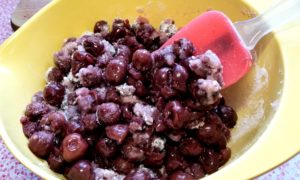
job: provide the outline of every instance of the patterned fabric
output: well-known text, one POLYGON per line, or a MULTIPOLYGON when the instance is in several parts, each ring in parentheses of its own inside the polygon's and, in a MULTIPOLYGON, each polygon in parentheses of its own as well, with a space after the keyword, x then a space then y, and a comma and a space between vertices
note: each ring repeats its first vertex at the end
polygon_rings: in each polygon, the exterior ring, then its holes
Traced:
POLYGON ((11 14, 19 1, 20 0, 0 0, 0 44, 12 33, 12 29, 10 25, 10 18, 11 14))
MULTIPOLYGON (((14 157, 4 145, 0 138, 0 180, 9 180, 13 179, 16 180, 39 180, 40 178, 35 175, 29 170, 17 161, 14 157)), ((292 180, 300 179, 300 154, 299 154, 284 164, 269 172, 257 178, 257 180, 268 180, 272 179, 277 180, 287 179, 292 180)), ((10 18, 11 14, 19 1, 20 0, 0 0, 0 44, 8 37, 12 34, 12 30, 10 24, 10 18)))

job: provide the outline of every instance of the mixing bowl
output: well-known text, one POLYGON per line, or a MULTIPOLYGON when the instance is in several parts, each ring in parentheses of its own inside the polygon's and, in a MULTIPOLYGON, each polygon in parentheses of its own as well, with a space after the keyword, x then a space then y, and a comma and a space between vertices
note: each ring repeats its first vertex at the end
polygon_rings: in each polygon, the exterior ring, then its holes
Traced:
MULTIPOLYGON (((248 19, 256 13, 261 12, 271 5, 271 0, 253 0, 249 1, 227 0, 191 0, 187 1, 181 0, 176 1, 168 0, 125 0, 121 1, 113 0, 107 1, 91 0, 87 1, 77 0, 54 0, 7 40, 0 48, 0 131, 3 139, 10 151, 26 166, 38 175, 46 179, 62 179, 62 176, 51 171, 45 162, 33 155, 27 146, 27 140, 23 134, 19 119, 34 92, 41 90, 45 83, 44 74, 48 67, 53 65, 52 54, 60 48, 64 38, 74 36, 78 36, 84 32, 91 29, 96 21, 100 19, 111 21, 116 17, 127 18, 132 22, 139 15, 149 18, 150 22, 156 26, 165 18, 173 18, 178 26, 182 26, 194 17, 209 9, 214 9, 222 11, 234 21, 248 19)), ((238 123, 232 132, 232 137, 229 145, 232 149, 232 159, 217 172, 206 177, 210 179, 247 179, 258 175, 283 162, 299 151, 300 147, 299 119, 298 112, 300 105, 300 85, 297 81, 300 64, 297 56, 300 50, 300 34, 300 23, 292 28, 285 28, 277 36, 271 35, 264 38, 256 47, 256 59, 253 67, 246 77, 232 87, 225 89, 223 93, 229 104, 237 110, 239 118, 238 123)))

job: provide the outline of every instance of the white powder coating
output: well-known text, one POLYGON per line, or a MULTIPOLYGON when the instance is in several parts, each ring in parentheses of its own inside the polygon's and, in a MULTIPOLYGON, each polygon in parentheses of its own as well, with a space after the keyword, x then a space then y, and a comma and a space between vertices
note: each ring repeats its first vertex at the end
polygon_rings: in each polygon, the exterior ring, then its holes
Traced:
POLYGON ((62 49, 54 54, 54 58, 63 59, 70 59, 71 57, 72 52, 74 52, 77 48, 77 43, 74 41, 69 41, 71 42, 67 42, 63 45, 62 49))
POLYGON ((132 96, 135 91, 136 90, 134 86, 129 85, 126 83, 123 84, 118 86, 116 86, 117 91, 123 96, 132 96))
POLYGON ((104 53, 97 57, 97 59, 98 61, 107 62, 112 59, 112 56, 110 52, 104 52, 104 53))
POLYGON ((223 83, 223 79, 222 74, 223 67, 217 55, 210 50, 207 50, 204 54, 197 56, 193 56, 191 57, 189 62, 189 66, 191 69, 193 71, 198 75, 203 77, 203 75, 205 79, 213 80, 217 80, 222 87, 223 83))
POLYGON ((204 91, 206 95, 205 99, 203 99, 203 104, 208 105, 213 104, 216 100, 217 99, 221 98, 221 94, 218 92, 221 90, 221 86, 219 84, 216 80, 212 80, 198 79, 198 89, 199 87, 198 94, 202 95, 204 91))
POLYGON ((85 52, 85 48, 81 45, 78 45, 77 49, 79 50, 77 51, 81 51, 85 52))
POLYGON ((168 54, 173 53, 173 46, 169 45, 160 50, 161 54, 168 54))
POLYGON ((91 36, 95 34, 91 31, 85 31, 82 35, 82 36, 86 35, 91 36))
POLYGON ((220 60, 217 55, 210 50, 208 50, 202 55, 208 57, 210 61, 209 62, 212 67, 215 67, 215 69, 222 67, 220 60))
POLYGON ((134 114, 138 116, 143 118, 143 119, 147 125, 152 125, 153 123, 153 118, 154 114, 157 110, 156 107, 155 107, 148 105, 144 105, 140 103, 136 103, 133 108, 133 110, 134 114))
POLYGON ((68 115, 64 112, 66 111, 62 111, 62 115, 63 115, 66 121, 69 121, 68 115))
POLYGON ((132 24, 132 26, 131 24, 132 29, 136 30, 137 29, 141 26, 140 25, 137 21, 139 20, 137 18, 132 24))
POLYGON ((79 81, 78 77, 74 76, 73 76, 72 72, 69 72, 67 76, 67 77, 70 81, 75 83, 79 82, 79 81))
POLYGON ((117 173, 114 171, 106 169, 99 168, 95 168, 94 170, 95 176, 95 180, 122 180, 126 177, 123 175, 121 175, 117 173))
POLYGON ((111 45, 108 41, 104 40, 99 41, 104 45, 104 48, 106 52, 108 52, 112 55, 113 55, 117 52, 116 51, 112 44, 111 45))
MULTIPOLYGON (((64 96, 63 100, 61 104, 61 109, 66 110, 68 105, 68 93, 66 92, 64 96)), ((66 117, 66 116, 64 113, 65 117, 66 117)))
POLYGON ((77 49, 77 43, 74 41, 70 41, 72 42, 67 42, 63 47, 61 51, 64 55, 66 55, 70 56, 75 49, 77 49))
POLYGON ((162 166, 159 170, 160 173, 162 174, 166 174, 167 173, 165 167, 166 166, 162 166))
POLYGON ((145 173, 150 175, 150 179, 157 179, 157 175, 150 169, 143 166, 145 165, 140 165, 137 170, 137 172, 145 172, 145 173))
POLYGON ((89 94, 89 89, 85 87, 83 87, 76 89, 76 91, 75 92, 77 96, 85 96, 89 94))
POLYGON ((98 76, 96 77, 101 77, 101 69, 92 65, 87 66, 89 67, 81 68, 79 71, 75 76, 77 78, 79 78, 74 80, 78 80, 80 83, 81 84, 84 86, 86 84, 84 76, 87 76, 91 74, 98 76))
MULTIPOLYGON (((59 51, 55 53, 54 52, 54 57, 55 61, 59 60, 63 60, 70 61, 72 54, 77 48, 77 43, 75 41, 71 41, 69 42, 65 42, 65 43, 60 51, 59 51)), ((67 39, 66 41, 68 41, 67 39)))
POLYGON ((61 105, 61 109, 63 110, 62 113, 64 116, 67 122, 68 120, 69 122, 69 118, 70 119, 75 115, 73 114, 77 114, 77 107, 75 106, 76 102, 77 101, 73 101, 72 104, 73 105, 68 105, 67 98, 67 94, 66 96, 65 94, 64 99, 61 105))
POLYGON ((46 72, 45 74, 45 78, 46 82, 49 82, 48 76, 51 71, 53 68, 54 67, 49 67, 46 72))
POLYGON ((137 96, 133 95, 131 96, 121 96, 121 99, 122 103, 128 103, 133 104, 138 103, 142 103, 142 102, 137 96))
POLYGON ((74 89, 74 84, 73 84, 71 80, 70 82, 70 79, 66 77, 64 77, 61 83, 65 88, 71 91, 75 90, 74 89))
POLYGON ((169 53, 169 54, 164 55, 164 59, 166 60, 167 64, 171 66, 172 65, 175 63, 176 62, 174 62, 176 58, 174 54, 169 53))
POLYGON ((165 143, 167 142, 163 139, 161 138, 157 138, 152 142, 151 146, 160 150, 160 151, 164 149, 165 147, 165 143))
POLYGON ((39 101, 39 97, 38 96, 40 95, 37 95, 41 93, 42 95, 40 96, 43 96, 43 92, 40 91, 40 92, 35 93, 31 100, 32 102, 36 102, 39 101))
POLYGON ((199 129, 199 128, 204 126, 205 124, 205 122, 203 121, 195 121, 191 123, 190 124, 187 128, 190 129, 199 129))
POLYGON ((149 141, 150 137, 151 136, 147 133, 134 133, 132 136, 135 142, 139 143, 147 141, 149 141))
POLYGON ((101 99, 105 99, 107 91, 107 88, 106 87, 102 87, 100 88, 96 88, 95 90, 101 95, 101 99))
MULTIPOLYGON (((81 68, 79 71, 79 72, 74 76, 79 77, 83 74, 87 74, 92 71, 98 70, 100 68, 96 67, 92 66, 94 65, 90 65, 84 68, 81 68)), ((80 81, 80 78, 79 79, 80 81)))
MULTIPOLYGON (((103 32, 109 32, 109 26, 108 25, 106 26, 102 26, 102 28, 101 28, 103 32)), ((100 34, 100 33, 99 32, 99 34, 100 34)))
POLYGON ((166 21, 162 21, 160 25, 159 30, 161 32, 163 32, 167 34, 167 36, 171 36, 177 32, 177 28, 175 24, 170 21, 172 20, 167 21, 169 20, 164 20, 166 21))

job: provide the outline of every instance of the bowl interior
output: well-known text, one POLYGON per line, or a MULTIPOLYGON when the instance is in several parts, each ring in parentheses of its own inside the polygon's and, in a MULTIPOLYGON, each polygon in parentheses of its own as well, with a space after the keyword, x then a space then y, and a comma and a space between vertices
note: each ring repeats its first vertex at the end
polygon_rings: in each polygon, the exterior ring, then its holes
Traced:
MULTIPOLYGON (((45 83, 44 75, 49 66, 53 65, 52 54, 60 48, 64 39, 68 37, 77 36, 88 30, 92 30, 94 23, 101 18, 110 22, 116 17, 127 18, 132 22, 139 15, 149 18, 150 22, 158 27, 160 21, 166 18, 174 19, 178 26, 182 26, 194 17, 209 9, 221 10, 234 21, 248 19, 253 13, 250 7, 240 1, 234 0, 220 1, 203 0, 177 1, 167 0, 163 1, 127 0, 121 1, 113 0, 108 2, 95 0, 83 1, 77 0, 69 1, 56 1, 48 8, 34 18, 13 37, 6 44, 0 51, 0 118, 2 137, 18 159, 37 174, 47 179, 62 177, 49 170, 46 162, 39 159, 30 152, 27 146, 27 140, 23 134, 19 119, 31 97, 37 91, 42 90, 45 83)), ((232 158, 229 163, 240 157, 245 151, 251 147, 265 130, 272 119, 280 100, 281 92, 283 85, 283 63, 280 49, 276 40, 270 35, 263 39, 258 45, 256 49, 257 58, 251 71, 237 84, 227 89, 223 93, 228 103, 237 110, 239 118, 238 123, 232 132, 232 137, 229 145, 232 149, 232 158)), ((222 170, 226 169, 226 165, 222 170)))

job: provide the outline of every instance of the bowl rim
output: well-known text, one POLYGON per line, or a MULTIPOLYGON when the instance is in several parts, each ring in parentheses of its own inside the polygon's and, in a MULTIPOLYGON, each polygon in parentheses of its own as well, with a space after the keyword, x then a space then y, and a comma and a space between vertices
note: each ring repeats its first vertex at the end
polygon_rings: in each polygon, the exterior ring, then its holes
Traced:
MULTIPOLYGON (((234 172, 235 171, 240 173, 238 174, 245 178, 251 178, 256 177, 283 163, 300 151, 300 144, 294 143, 288 148, 281 147, 287 139, 291 140, 296 142, 300 137, 300 133, 298 133, 297 126, 298 123, 296 118, 291 118, 287 125, 284 121, 286 115, 291 114, 296 115, 297 109, 293 109, 292 113, 288 107, 292 106, 296 107, 300 107, 300 103, 296 102, 295 97, 297 97, 297 92, 300 92, 300 85, 296 85, 297 79, 295 75, 297 72, 296 68, 291 68, 295 66, 300 68, 300 62, 287 61, 287 59, 291 59, 295 58, 294 54, 300 49, 300 45, 295 48, 291 48, 289 43, 284 40, 287 35, 288 34, 280 36, 275 35, 276 40, 278 40, 279 49, 281 50, 283 60, 284 76, 284 83, 282 91, 281 100, 278 109, 269 125, 259 139, 243 153, 243 155, 236 159, 225 167, 216 172, 211 175, 206 177, 208 179, 231 179, 236 179, 236 174, 230 173, 229 175, 228 171, 234 172), (257 157, 260 157, 260 161, 268 161, 257 166, 257 157), (272 146, 280 147, 272 152, 269 151, 272 146), (269 154, 273 158, 266 157, 265 154, 269 154)), ((2 125, 3 120, 0 116, 0 134, 6 146, 15 157, 26 167, 32 171, 37 175, 46 179, 57 179, 50 174, 39 170, 38 166, 34 164, 28 159, 16 148, 2 125)), ((0 53, 29 26, 37 19, 52 8, 63 1, 61 0, 53 0, 30 19, 19 29, 4 42, 0 47, 0 53)), ((256 0, 246 0, 245 3, 261 12, 266 7, 267 7, 271 0, 267 0, 263 2, 256 0)), ((288 117, 297 117, 289 115, 288 117)), ((298 28, 300 31, 300 26, 298 28)))
MULTIPOLYGON (((11 139, 8 135, 3 125, 3 120, 0 116, 0 136, 2 139, 7 148, 21 164, 31 171, 36 175, 44 179, 55 180, 60 180, 60 178, 54 177, 49 173, 44 172, 39 170, 39 166, 38 166, 34 164, 15 147, 14 144, 11 139)), ((35 14, 26 22, 16 31, 0 45, 0 59, 1 57, 1 52, 16 38, 33 23, 37 19, 42 15, 61 2, 61 0, 52 0, 52 1, 42 8, 35 14)))

